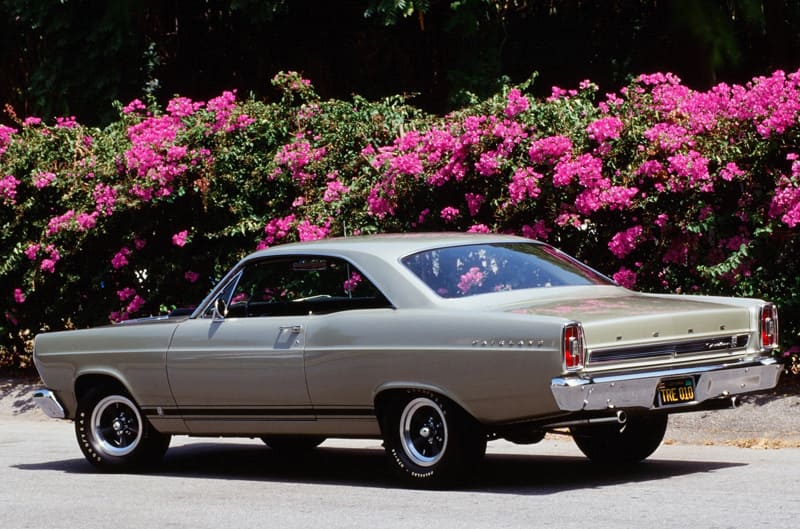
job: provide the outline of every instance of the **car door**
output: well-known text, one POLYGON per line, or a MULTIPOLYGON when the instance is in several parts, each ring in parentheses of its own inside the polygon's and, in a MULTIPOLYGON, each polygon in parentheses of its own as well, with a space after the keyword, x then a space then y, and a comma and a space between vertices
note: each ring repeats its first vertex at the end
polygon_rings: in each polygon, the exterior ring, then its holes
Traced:
POLYGON ((224 288, 204 314, 184 322, 177 328, 167 355, 167 369, 171 388, 180 413, 192 434, 254 434, 281 431, 280 423, 314 420, 305 378, 303 352, 309 317, 303 299, 308 297, 307 275, 297 259, 283 258, 253 262, 243 267, 224 288), (214 307, 224 307, 222 315, 214 307))

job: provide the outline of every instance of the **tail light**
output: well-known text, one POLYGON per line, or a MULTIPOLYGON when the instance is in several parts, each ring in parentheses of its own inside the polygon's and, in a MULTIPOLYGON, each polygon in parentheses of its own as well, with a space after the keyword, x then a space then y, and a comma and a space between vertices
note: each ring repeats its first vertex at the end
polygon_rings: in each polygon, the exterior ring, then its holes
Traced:
POLYGON ((578 323, 571 323, 564 327, 563 334, 563 344, 562 346, 564 358, 564 367, 566 371, 573 371, 581 369, 583 367, 585 355, 585 345, 584 332, 582 326, 578 323))
POLYGON ((772 304, 761 306, 760 317, 760 342, 761 348, 765 350, 777 348, 779 339, 778 332, 778 314, 776 306, 772 304))

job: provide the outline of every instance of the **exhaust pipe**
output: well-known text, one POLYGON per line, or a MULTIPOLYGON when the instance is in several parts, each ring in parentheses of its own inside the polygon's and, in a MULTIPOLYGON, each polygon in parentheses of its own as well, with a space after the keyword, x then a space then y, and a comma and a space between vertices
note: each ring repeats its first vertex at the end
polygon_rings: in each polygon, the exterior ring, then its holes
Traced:
POLYGON ((559 422, 546 425, 547 429, 555 428, 559 428, 575 426, 583 426, 601 424, 618 424, 623 427, 627 422, 627 415, 625 411, 619 409, 614 416, 608 417, 601 417, 559 422))

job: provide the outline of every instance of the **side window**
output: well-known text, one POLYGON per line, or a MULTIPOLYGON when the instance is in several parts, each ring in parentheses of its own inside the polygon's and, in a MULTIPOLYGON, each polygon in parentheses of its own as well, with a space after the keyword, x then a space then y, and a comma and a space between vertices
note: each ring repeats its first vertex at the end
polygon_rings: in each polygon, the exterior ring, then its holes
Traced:
POLYGON ((244 268, 231 287, 225 289, 223 299, 227 299, 228 312, 226 317, 258 317, 288 315, 322 314, 346 310, 390 307, 388 301, 374 285, 366 279, 362 273, 346 261, 336 258, 313 256, 294 256, 269 259, 253 263, 244 268))

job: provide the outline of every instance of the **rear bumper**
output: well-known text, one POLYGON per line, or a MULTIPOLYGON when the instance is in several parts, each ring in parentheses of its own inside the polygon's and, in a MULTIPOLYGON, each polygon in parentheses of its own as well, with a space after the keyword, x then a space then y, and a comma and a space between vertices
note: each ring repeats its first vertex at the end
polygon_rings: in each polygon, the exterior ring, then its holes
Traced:
POLYGON ((66 415, 65 411, 58 399, 52 391, 45 389, 35 391, 32 398, 35 404, 50 418, 64 419, 66 415))
POLYGON ((692 402, 669 406, 662 406, 658 409, 681 411, 699 405, 708 400, 767 390, 775 388, 783 368, 770 356, 754 362, 693 367, 628 374, 591 377, 561 377, 551 380, 551 390, 559 408, 569 412, 637 408, 653 409, 657 407, 656 389, 663 380, 682 377, 693 377, 695 381, 694 398, 692 402))

